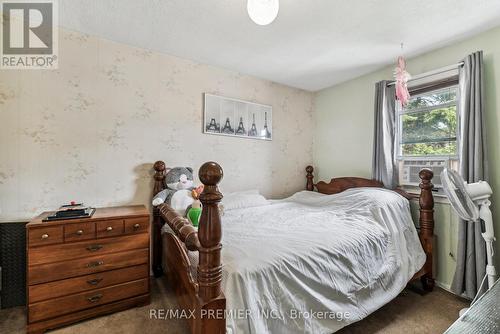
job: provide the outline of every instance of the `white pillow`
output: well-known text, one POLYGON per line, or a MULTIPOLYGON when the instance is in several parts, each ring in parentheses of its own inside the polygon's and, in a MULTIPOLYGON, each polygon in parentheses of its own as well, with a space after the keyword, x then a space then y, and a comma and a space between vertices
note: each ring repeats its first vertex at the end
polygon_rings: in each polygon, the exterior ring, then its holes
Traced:
POLYGON ((252 194, 256 195, 260 194, 259 190, 257 189, 249 189, 251 190, 246 190, 233 192, 229 192, 225 193, 223 192, 224 197, 228 197, 226 196, 232 197, 230 196, 245 195, 252 194))
POLYGON ((238 192, 236 193, 231 193, 224 195, 224 196, 221 202, 222 212, 231 210, 238 209, 268 205, 270 203, 265 198, 265 197, 257 193, 238 192))

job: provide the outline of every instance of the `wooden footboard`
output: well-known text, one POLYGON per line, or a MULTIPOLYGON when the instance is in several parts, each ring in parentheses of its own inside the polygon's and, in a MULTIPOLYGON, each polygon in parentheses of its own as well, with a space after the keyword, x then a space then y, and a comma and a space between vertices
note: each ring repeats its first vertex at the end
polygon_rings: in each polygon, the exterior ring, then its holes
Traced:
MULTIPOLYGON (((412 280, 420 279, 425 290, 431 291, 434 287, 435 283, 433 273, 434 213, 434 201, 432 192, 433 186, 432 182, 433 172, 428 169, 422 169, 419 174, 421 181, 419 186, 420 190, 420 195, 413 195, 408 193, 402 189, 390 189, 399 193, 409 200, 418 199, 420 208, 419 211, 419 237, 424 251, 426 255, 426 262, 420 271, 416 273, 412 280)), ((306 189, 313 192, 316 187, 318 192, 326 194, 335 194, 351 188, 362 187, 375 187, 384 188, 383 184, 379 181, 355 177, 344 177, 331 179, 329 183, 321 181, 315 184, 313 175, 314 169, 311 165, 306 167, 306 189)))
MULTIPOLYGON (((181 216, 165 203, 153 209, 155 215, 154 228, 154 251, 153 270, 160 276, 162 272, 162 255, 167 269, 166 277, 175 289, 180 307, 190 315, 193 311, 195 316, 189 317, 191 332, 196 334, 205 333, 225 333, 225 320, 224 313, 226 306, 225 297, 221 290, 222 275, 221 254, 221 242, 222 232, 218 204, 222 198, 217 186, 223 176, 223 170, 219 165, 213 162, 209 162, 200 167, 199 178, 204 185, 204 190, 200 197, 202 204, 202 212, 198 231, 186 218, 181 216), (191 263, 188 251, 199 252, 199 263, 191 263), (166 233, 161 237, 161 227, 166 223, 174 233, 166 233)), ((165 165, 162 161, 155 163, 155 193, 162 190, 164 186, 163 182, 165 165)))

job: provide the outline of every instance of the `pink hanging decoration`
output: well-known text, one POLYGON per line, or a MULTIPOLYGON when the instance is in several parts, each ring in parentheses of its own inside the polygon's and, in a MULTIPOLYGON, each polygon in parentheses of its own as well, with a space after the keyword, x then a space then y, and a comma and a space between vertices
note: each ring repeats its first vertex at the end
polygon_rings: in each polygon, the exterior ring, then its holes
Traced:
POLYGON ((397 60, 397 66, 395 69, 395 76, 396 84, 395 82, 396 92, 396 96, 403 106, 407 104, 410 98, 410 95, 408 90, 407 83, 411 76, 406 70, 406 64, 405 59, 400 55, 397 60))

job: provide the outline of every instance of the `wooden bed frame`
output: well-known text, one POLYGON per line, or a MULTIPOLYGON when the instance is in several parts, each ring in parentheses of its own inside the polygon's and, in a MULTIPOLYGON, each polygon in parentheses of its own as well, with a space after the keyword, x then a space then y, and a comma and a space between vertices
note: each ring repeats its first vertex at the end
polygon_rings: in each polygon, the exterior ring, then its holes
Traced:
MULTIPOLYGON (((176 292, 180 308, 189 314, 194 311, 194 317, 189 317, 189 323, 192 334, 210 334, 225 333, 226 328, 225 317, 226 300, 221 287, 222 278, 221 245, 222 232, 218 204, 223 197, 217 186, 223 176, 223 169, 216 162, 208 162, 200 167, 199 178, 205 187, 200 197, 203 207, 198 230, 166 204, 153 208, 153 270, 156 277, 163 275, 162 262, 163 254, 167 269, 166 277, 176 292), (195 264, 191 263, 187 251, 199 251, 199 263, 195 264), (161 229, 166 222, 175 234, 169 233, 161 234, 161 229)), ((420 195, 411 195, 400 189, 394 190, 408 199, 418 199, 420 207, 420 221, 419 235, 426 257, 425 265, 411 280, 420 279, 425 290, 431 291, 434 286, 432 254, 433 253, 434 205, 431 183, 433 172, 424 168, 419 174, 421 181, 419 186, 421 190, 420 195)), ((378 181, 355 177, 336 178, 327 183, 322 181, 314 184, 313 167, 309 165, 306 169, 306 189, 313 192, 315 187, 319 193, 334 194, 356 187, 376 187, 383 188, 383 184, 378 181)), ((165 167, 164 161, 157 161, 154 165, 154 185, 153 196, 164 189, 165 167)))

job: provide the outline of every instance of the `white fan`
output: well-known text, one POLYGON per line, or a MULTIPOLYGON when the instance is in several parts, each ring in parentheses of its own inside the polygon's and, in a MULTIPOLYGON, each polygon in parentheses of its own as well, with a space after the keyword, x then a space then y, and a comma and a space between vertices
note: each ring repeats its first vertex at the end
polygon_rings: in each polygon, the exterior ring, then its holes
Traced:
POLYGON ((441 174, 441 178, 444 190, 452 206, 460 217, 467 221, 472 221, 477 223, 481 223, 482 236, 486 242, 487 258, 486 274, 488 278, 488 285, 490 289, 496 281, 496 272, 493 261, 493 242, 495 241, 493 225, 492 214, 489 207, 491 203, 489 199, 492 194, 492 190, 490 186, 487 182, 483 181, 467 184, 457 172, 449 169, 444 169, 441 174))

